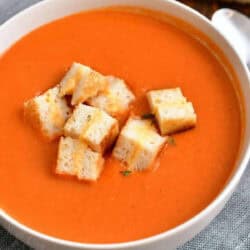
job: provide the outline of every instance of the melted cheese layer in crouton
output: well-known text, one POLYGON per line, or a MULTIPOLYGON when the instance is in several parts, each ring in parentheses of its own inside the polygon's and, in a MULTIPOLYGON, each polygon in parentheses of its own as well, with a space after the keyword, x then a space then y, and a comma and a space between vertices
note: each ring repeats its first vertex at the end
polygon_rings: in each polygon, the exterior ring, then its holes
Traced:
POLYGON ((190 128, 195 126, 197 118, 192 103, 188 102, 188 103, 181 104, 177 104, 163 105, 157 108, 156 113, 156 117, 162 134, 165 135, 169 134, 190 128))
POLYGON ((123 162, 127 165, 129 169, 136 171, 140 171, 145 169, 149 167, 152 163, 166 141, 166 137, 162 137, 158 134, 156 129, 152 122, 148 120, 142 120, 138 118, 130 118, 125 125, 122 130, 113 151, 113 156, 117 159, 123 162))
POLYGON ((107 113, 97 108, 89 106, 83 104, 79 104, 75 109, 71 117, 67 122, 64 129, 66 135, 71 136, 74 138, 80 139, 85 142, 94 150, 98 152, 104 152, 114 141, 119 131, 118 124, 117 120, 108 115, 107 113))
POLYGON ((79 81, 75 87, 72 98, 71 104, 74 105, 85 102, 86 101, 90 98, 97 96, 97 95, 100 91, 104 91, 107 87, 108 83, 106 78, 104 76, 90 68, 87 69, 82 76, 81 80, 79 81))
POLYGON ((60 86, 60 91, 59 95, 62 97, 66 95, 72 95, 75 88, 75 87, 81 79, 82 79, 83 75, 88 74, 90 70, 90 68, 83 65, 79 63, 73 63, 71 67, 62 80, 61 79, 60 86))
POLYGON ((94 181, 98 179, 103 168, 104 160, 101 155, 101 154, 93 151, 83 142, 79 140, 68 137, 61 137, 59 145, 57 164, 56 171, 57 174, 62 174, 76 176, 79 178, 77 179, 85 180, 94 181))
POLYGON ((43 136, 49 139, 53 139, 63 134, 63 127, 71 112, 70 108, 68 107, 65 99, 59 97, 59 87, 57 86, 51 89, 50 89, 43 94, 32 99, 24 103, 24 114, 27 119, 31 122, 34 127, 41 131, 43 136))
POLYGON ((105 111, 112 116, 116 118, 120 118, 120 116, 127 112, 129 108, 129 105, 135 100, 135 96, 134 95, 123 80, 112 76, 107 76, 106 78, 108 82, 108 85, 106 90, 98 94, 98 96, 91 98, 87 101, 88 104, 92 106, 97 107, 105 111))

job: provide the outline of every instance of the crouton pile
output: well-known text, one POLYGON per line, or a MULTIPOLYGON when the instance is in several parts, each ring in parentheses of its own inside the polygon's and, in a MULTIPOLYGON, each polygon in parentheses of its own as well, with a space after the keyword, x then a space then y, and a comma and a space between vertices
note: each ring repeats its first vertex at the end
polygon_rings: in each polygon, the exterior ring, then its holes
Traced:
POLYGON ((56 174, 74 176, 80 180, 95 181, 99 178, 104 166, 106 152, 111 149, 113 157, 122 162, 128 171, 141 171, 150 168, 156 157, 166 143, 169 135, 195 126, 197 118, 192 103, 187 101, 179 88, 174 89, 154 90, 148 92, 147 97, 151 110, 150 117, 154 120, 142 117, 131 115, 131 106, 136 97, 123 80, 113 76, 105 76, 91 68, 78 63, 73 63, 71 67, 58 85, 24 103, 24 116, 44 137, 50 140, 59 139, 56 174), (123 127, 124 120, 128 119, 123 127))

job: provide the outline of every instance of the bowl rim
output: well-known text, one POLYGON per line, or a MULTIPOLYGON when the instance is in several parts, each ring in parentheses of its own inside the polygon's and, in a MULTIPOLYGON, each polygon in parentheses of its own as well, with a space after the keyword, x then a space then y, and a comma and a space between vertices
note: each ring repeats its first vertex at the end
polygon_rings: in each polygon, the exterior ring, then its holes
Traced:
MULTIPOLYGON (((140 239, 126 242, 116 243, 82 243, 68 240, 64 240, 38 231, 27 226, 21 223, 17 220, 13 218, 0 208, 0 218, 15 228, 22 231, 27 234, 34 237, 48 242, 66 247, 88 249, 108 250, 117 249, 121 249, 140 246, 141 247, 162 240, 167 237, 170 237, 187 229, 194 225, 203 219, 224 201, 232 192, 239 182, 247 166, 248 161, 250 158, 250 144, 248 141, 247 143, 245 152, 240 161, 236 163, 236 167, 234 172, 225 186, 217 196, 203 209, 199 213, 187 220, 183 223, 171 229, 155 235, 140 239)), ((210 26, 217 34, 216 35, 225 41, 230 49, 235 55, 239 62, 241 67, 246 75, 249 83, 250 81, 250 75, 247 68, 232 46, 227 40, 212 24, 209 19, 208 19, 197 11, 181 3, 174 0, 161 0, 181 9, 190 15, 196 16, 198 18, 206 25, 210 26)), ((0 31, 4 26, 13 21, 18 17, 26 15, 34 9, 49 4, 55 0, 43 0, 32 5, 18 12, 0 25, 0 31)), ((139 6, 135 4, 136 5, 124 5, 127 6, 139 6)), ((93 10, 97 8, 89 8, 93 10)), ((112 6, 111 4, 106 6, 112 6)))

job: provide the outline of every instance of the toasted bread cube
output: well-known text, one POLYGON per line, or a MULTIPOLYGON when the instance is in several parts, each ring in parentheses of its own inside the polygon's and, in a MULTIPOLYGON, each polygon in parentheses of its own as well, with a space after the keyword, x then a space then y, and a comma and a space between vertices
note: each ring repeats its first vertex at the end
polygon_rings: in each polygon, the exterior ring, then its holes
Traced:
POLYGON ((91 98, 86 102, 90 105, 101 109, 105 111, 110 115, 116 118, 117 119, 121 119, 121 117, 129 111, 129 105, 135 100, 135 96, 134 95, 123 80, 112 76, 107 76, 106 78, 108 81, 108 85, 106 90, 102 92, 101 92, 95 97, 91 98))
POLYGON ((86 69, 80 81, 75 86, 71 102, 72 105, 76 105, 82 103, 86 101, 90 98, 97 96, 100 92, 105 90, 107 88, 108 84, 106 77, 90 68, 85 67, 87 68, 86 69))
POLYGON ((73 157, 74 157, 74 153, 76 149, 80 149, 81 147, 85 149, 85 144, 80 142, 79 140, 73 139, 69 137, 61 137, 59 142, 59 146, 58 153, 57 162, 56 173, 61 174, 70 175, 74 176, 77 172, 77 168, 75 167, 73 157))
POLYGON ((113 156, 120 161, 124 163, 130 170, 135 171, 141 171, 146 169, 150 167, 166 141, 166 138, 159 135, 155 126, 150 120, 142 120, 136 117, 133 117, 128 119, 119 136, 117 142, 113 151, 113 156))
POLYGON ((156 112, 157 107, 163 104, 180 103, 184 103, 186 102, 186 98, 184 97, 180 88, 173 88, 171 89, 153 90, 148 92, 147 94, 147 98, 150 106, 151 112, 154 113, 156 112))
POLYGON ((75 87, 82 78, 84 74, 88 74, 89 71, 89 67, 87 67, 79 63, 74 62, 69 70, 61 81, 59 85, 60 85, 60 90, 59 95, 62 97, 66 95, 72 95, 75 88, 75 87))
POLYGON ((197 117, 194 110, 192 103, 188 102, 186 103, 175 103, 167 105, 163 105, 159 106, 156 110, 156 118, 162 135, 167 135, 194 127, 196 124, 197 117))
POLYGON ((48 90, 43 94, 25 102, 24 105, 24 115, 36 129, 40 130, 41 134, 46 138, 51 140, 56 138, 62 135, 64 126, 66 121, 71 113, 71 109, 67 105, 67 101, 63 98, 59 97, 59 87, 57 86, 48 90))
POLYGON ((64 132, 65 130, 65 135, 73 137, 81 140, 88 144, 93 150, 103 153, 108 148, 112 145, 119 132, 118 121, 109 115, 105 112, 97 108, 82 104, 79 104, 75 109, 72 115, 69 119, 65 125, 64 132))
POLYGON ((94 151, 88 147, 85 143, 81 141, 76 139, 72 139, 71 137, 61 137, 59 144, 56 172, 57 174, 77 176, 81 180, 94 181, 98 179, 103 169, 104 160, 101 154, 94 151))

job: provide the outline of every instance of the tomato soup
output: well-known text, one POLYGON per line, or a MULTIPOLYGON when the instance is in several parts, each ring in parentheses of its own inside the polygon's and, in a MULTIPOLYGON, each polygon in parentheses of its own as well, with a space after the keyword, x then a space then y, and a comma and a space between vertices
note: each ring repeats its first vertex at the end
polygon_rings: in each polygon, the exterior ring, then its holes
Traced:
POLYGON ((30 33, 15 44, 0 59, 1 90, 0 95, 1 104, 0 177, 0 207, 20 222, 40 232, 63 239, 89 243, 109 243, 131 241, 158 234, 183 223, 201 211, 219 194, 233 170, 240 144, 242 127, 241 105, 235 88, 236 82, 227 73, 221 62, 220 53, 215 49, 209 49, 209 41, 201 35, 176 20, 166 17, 166 22, 145 11, 116 9, 103 9, 73 15, 48 24, 30 33), (100 179, 95 183, 87 183, 58 176, 54 172, 56 160, 58 141, 51 143, 43 141, 23 119, 23 105, 24 101, 59 83, 73 61, 88 65, 106 75, 115 75, 125 80, 138 98, 132 110, 138 114, 148 113, 149 109, 145 96, 146 90, 166 88, 180 87, 187 98, 193 102, 198 118, 197 126, 192 130, 174 135, 175 145, 169 145, 159 156, 152 171, 148 171, 125 176, 120 173, 121 165, 108 155, 105 168, 100 179))

